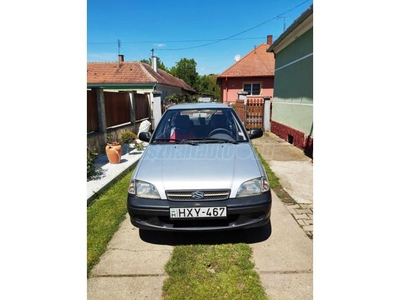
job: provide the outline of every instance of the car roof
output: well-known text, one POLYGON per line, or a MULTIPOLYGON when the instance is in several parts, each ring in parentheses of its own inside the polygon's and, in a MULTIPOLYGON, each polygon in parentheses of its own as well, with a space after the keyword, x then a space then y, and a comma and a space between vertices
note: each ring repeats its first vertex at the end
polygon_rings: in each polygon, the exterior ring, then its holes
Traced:
POLYGON ((182 104, 179 104, 173 105, 168 108, 168 110, 172 110, 191 109, 222 109, 231 108, 231 107, 225 104, 219 103, 186 103, 182 104))

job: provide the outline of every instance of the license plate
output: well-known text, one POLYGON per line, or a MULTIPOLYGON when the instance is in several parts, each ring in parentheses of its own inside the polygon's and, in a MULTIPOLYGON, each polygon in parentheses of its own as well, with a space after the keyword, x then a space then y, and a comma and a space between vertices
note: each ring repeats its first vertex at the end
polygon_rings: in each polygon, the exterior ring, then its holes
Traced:
POLYGON ((173 219, 180 218, 217 218, 226 217, 227 215, 227 208, 225 207, 194 207, 192 208, 170 208, 170 218, 175 218, 173 219))

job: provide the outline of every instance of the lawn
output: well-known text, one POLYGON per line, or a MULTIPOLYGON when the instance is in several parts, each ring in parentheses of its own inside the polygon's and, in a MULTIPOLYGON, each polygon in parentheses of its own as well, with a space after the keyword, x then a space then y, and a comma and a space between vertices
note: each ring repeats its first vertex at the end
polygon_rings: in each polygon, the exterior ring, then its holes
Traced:
POLYGON ((172 256, 166 265, 165 268, 169 276, 164 282, 163 289, 163 298, 167 300, 194 299, 227 299, 231 300, 240 299, 267 299, 260 281, 258 273, 254 271, 254 264, 251 260, 252 252, 251 248, 246 244, 225 244, 217 245, 194 245, 176 246, 173 251, 172 256))
POLYGON ((87 208, 87 270, 88 274, 93 266, 98 262, 100 257, 105 251, 108 243, 114 234, 118 229, 120 224, 124 219, 127 212, 126 202, 127 196, 127 190, 132 172, 129 172, 124 175, 87 208))
MULTIPOLYGON (((237 244, 191 245, 175 246, 172 255, 165 267, 166 272, 169 276, 165 281, 163 287, 163 297, 168 300, 179 299, 267 299, 258 274, 254 269, 251 247, 243 243, 237 244)), ((88 274, 93 267, 99 260, 101 255, 106 251, 107 245, 123 220, 127 212, 126 204, 127 190, 132 172, 131 170, 124 175, 87 208, 87 270, 88 274)), ((280 186, 278 178, 273 173, 263 158, 259 156, 270 180, 271 188, 280 186)))

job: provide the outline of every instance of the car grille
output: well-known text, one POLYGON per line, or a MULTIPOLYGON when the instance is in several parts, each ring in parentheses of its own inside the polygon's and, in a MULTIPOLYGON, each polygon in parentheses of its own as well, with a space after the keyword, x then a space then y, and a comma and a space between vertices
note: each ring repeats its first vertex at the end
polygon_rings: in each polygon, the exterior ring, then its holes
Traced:
POLYGON ((168 200, 177 201, 207 201, 220 200, 224 200, 228 199, 230 192, 230 190, 209 190, 205 191, 193 190, 183 190, 179 191, 166 191, 166 195, 168 200))

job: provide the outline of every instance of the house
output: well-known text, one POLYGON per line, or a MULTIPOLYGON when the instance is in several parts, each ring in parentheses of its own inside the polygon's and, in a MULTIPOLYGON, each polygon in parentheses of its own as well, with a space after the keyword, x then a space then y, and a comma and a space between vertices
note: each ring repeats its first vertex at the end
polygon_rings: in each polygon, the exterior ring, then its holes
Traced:
POLYGON ((241 95, 265 97, 273 97, 274 81, 275 61, 273 53, 267 53, 266 50, 272 43, 272 35, 267 35, 267 43, 263 43, 256 47, 233 65, 217 76, 217 82, 221 87, 221 98, 223 103, 230 104, 234 104, 241 95))
POLYGON ((149 119, 152 123, 153 130, 156 127, 163 111, 162 107, 167 96, 173 94, 195 94, 195 90, 182 80, 173 76, 164 70, 157 68, 157 57, 152 56, 152 66, 145 63, 136 61, 130 62, 124 62, 124 55, 119 55, 118 62, 87 63, 87 76, 88 126, 87 130, 88 136, 88 147, 94 148, 100 150, 105 146, 107 139, 107 134, 113 133, 115 137, 119 137, 123 131, 130 130, 136 133, 142 120, 149 119))
POLYGON ((312 5, 300 15, 267 50, 267 53, 275 54, 274 101, 273 99, 271 118, 271 131, 283 139, 303 150, 307 156, 312 157, 313 147, 313 7, 312 5))

